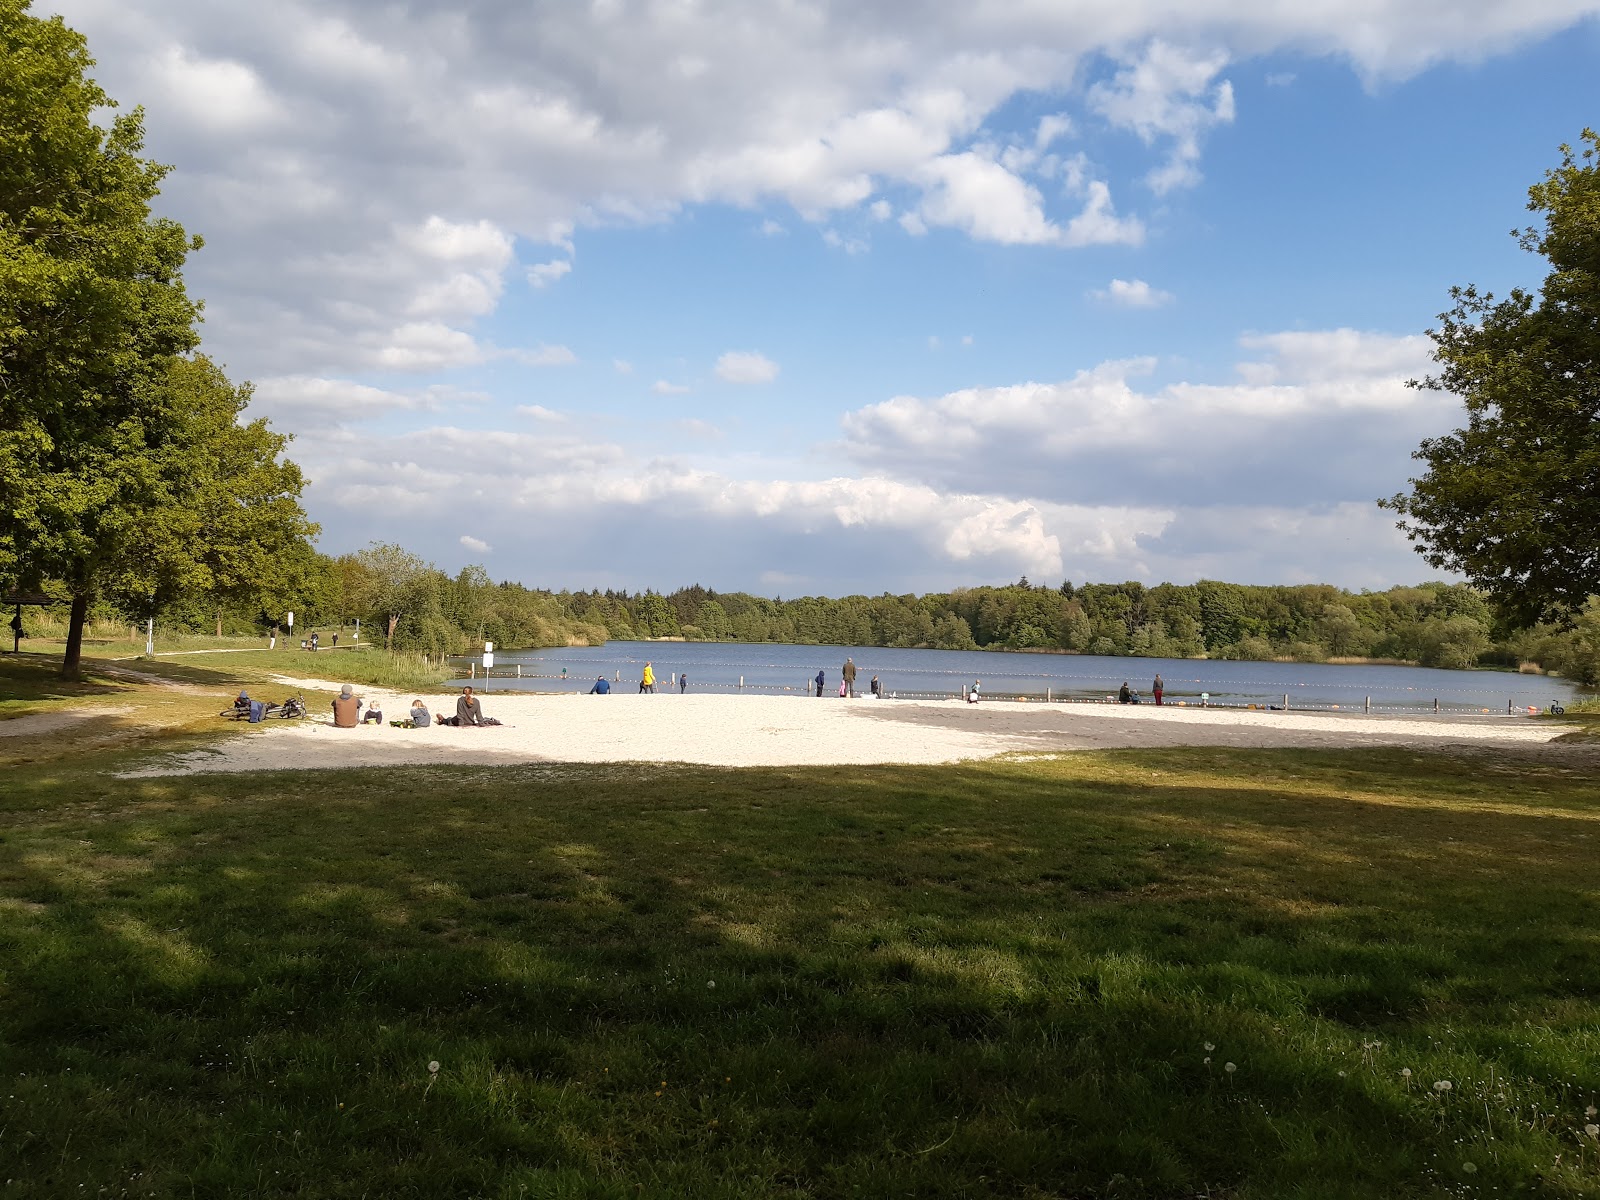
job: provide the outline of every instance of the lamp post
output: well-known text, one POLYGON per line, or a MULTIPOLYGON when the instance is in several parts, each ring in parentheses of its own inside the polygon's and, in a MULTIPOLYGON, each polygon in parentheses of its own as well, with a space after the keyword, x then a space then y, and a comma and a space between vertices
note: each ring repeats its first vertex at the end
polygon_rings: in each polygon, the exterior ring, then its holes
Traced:
POLYGON ((152 594, 149 598, 149 608, 147 612, 147 639, 145 655, 149 657, 153 657, 153 614, 155 598, 152 594))

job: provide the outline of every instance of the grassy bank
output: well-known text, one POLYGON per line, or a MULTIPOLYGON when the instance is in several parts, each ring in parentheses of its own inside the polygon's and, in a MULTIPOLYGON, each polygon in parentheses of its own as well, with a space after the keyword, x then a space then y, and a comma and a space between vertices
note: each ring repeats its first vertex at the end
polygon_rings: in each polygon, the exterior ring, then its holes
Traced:
POLYGON ((0 1124, 1 1196, 1372 1196, 1593 1195, 1600 1186, 1600 1151, 1584 1109, 1600 1103, 1600 910, 1593 884, 1597 780, 1578 769, 1415 755, 1195 752, 1097 754, 982 767, 804 771, 542 766, 120 781, 102 772, 126 753, 8 765, 0 809, 0 1124))

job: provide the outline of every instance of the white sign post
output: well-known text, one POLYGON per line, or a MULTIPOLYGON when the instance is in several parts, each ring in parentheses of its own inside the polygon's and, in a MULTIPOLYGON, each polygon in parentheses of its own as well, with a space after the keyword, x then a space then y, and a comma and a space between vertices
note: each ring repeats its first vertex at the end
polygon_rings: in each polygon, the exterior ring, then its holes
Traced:
POLYGON ((484 650, 482 661, 487 677, 488 671, 494 666, 494 646, 492 642, 485 641, 484 646, 484 650))

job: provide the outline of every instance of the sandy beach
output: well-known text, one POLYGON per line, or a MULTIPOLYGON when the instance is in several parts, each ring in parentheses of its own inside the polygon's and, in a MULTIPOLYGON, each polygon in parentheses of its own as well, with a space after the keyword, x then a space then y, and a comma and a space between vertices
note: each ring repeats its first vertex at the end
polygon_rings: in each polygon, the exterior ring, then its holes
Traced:
MULTIPOLYGON (((314 716, 306 721, 263 723, 211 749, 156 759, 135 775, 443 764, 667 762, 727 767, 947 763, 1024 752, 1193 746, 1343 748, 1359 746, 1538 747, 1565 732, 1563 726, 1516 717, 1377 717, 1232 709, 1006 702, 926 701, 678 694, 588 696, 565 694, 491 694, 483 698, 485 714, 504 722, 499 727, 402 729, 376 723, 348 730, 332 727, 326 695, 337 688, 325 680, 283 680, 306 691, 314 716)), ((367 700, 380 702, 387 720, 406 716, 413 696, 367 690, 367 700)), ((423 697, 433 713, 454 713, 454 693, 423 697)))

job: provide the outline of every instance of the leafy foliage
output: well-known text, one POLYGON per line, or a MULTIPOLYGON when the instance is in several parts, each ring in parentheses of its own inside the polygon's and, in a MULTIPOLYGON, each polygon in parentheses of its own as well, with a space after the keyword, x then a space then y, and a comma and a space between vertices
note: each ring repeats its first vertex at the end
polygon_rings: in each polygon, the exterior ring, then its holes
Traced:
POLYGON ((1432 333, 1439 373, 1414 385, 1453 392, 1467 404, 1467 428, 1424 442, 1414 456, 1429 467, 1410 492, 1381 502, 1402 515, 1402 527, 1431 564, 1464 574, 1507 615, 1526 624, 1546 616, 1569 621, 1600 588, 1600 133, 1585 129, 1581 154, 1564 145, 1562 164, 1529 190, 1529 210, 1544 215, 1543 228, 1529 227, 1518 235, 1523 248, 1547 258, 1551 268, 1538 295, 1516 288, 1502 301, 1471 286, 1452 289, 1453 306, 1432 333))

